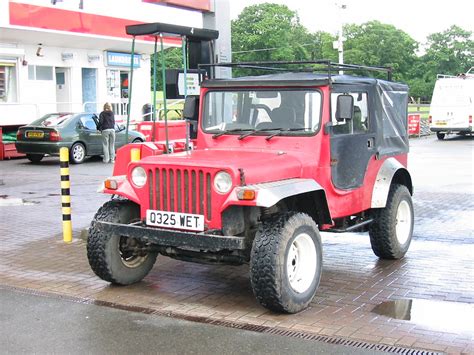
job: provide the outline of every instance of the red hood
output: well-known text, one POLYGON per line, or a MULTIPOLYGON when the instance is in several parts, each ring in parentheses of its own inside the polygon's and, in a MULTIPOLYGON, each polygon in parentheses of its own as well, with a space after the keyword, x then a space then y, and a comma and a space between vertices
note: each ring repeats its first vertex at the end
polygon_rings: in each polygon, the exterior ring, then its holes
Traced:
POLYGON ((145 158, 140 161, 141 164, 149 164, 165 166, 178 166, 190 168, 206 168, 214 170, 225 170, 233 172, 234 178, 238 179, 240 175, 239 169, 243 169, 245 177, 246 184, 274 181, 291 178, 301 177, 302 171, 302 165, 299 159, 282 151, 262 150, 222 149, 204 149, 167 155, 151 156, 145 158))

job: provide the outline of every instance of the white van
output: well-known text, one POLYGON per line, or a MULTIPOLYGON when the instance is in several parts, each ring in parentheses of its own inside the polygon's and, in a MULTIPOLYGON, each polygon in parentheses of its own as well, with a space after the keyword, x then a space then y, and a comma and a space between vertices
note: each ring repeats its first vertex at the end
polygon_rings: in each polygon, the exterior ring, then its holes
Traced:
POLYGON ((431 102, 429 118, 431 131, 436 132, 438 139, 443 140, 445 135, 450 133, 473 134, 473 124, 472 119, 474 115, 474 68, 471 68, 466 74, 462 74, 458 76, 438 75, 431 102))

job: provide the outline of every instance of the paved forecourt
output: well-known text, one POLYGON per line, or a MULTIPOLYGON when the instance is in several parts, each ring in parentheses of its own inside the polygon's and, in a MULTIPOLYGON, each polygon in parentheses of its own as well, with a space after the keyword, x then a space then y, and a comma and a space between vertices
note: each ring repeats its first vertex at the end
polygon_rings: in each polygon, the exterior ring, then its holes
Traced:
POLYGON ((473 353, 473 328, 469 321, 461 322, 472 313, 474 299, 473 232, 473 138, 457 138, 440 141, 430 137, 412 141, 410 162, 415 188, 415 203, 416 223, 412 245, 405 259, 394 261, 379 260, 372 252, 367 233, 333 234, 323 233, 324 265, 321 283, 316 296, 308 309, 296 315, 275 314, 258 305, 251 291, 247 266, 221 266, 187 263, 159 256, 156 265, 143 282, 127 287, 112 286, 94 275, 87 262, 85 232, 95 212, 110 197, 95 193, 102 179, 112 174, 112 166, 103 164, 99 159, 88 160, 84 164, 71 166, 72 221, 74 236, 72 245, 62 243, 59 162, 58 158, 46 158, 40 165, 33 165, 23 159, 0 162, 0 287, 17 288, 128 307, 184 318, 237 326, 253 326, 257 329, 277 329, 398 347, 453 353, 473 353), (451 323, 448 315, 437 312, 429 319, 400 320, 373 313, 373 308, 384 301, 413 299, 415 306, 419 300, 429 300, 438 310, 454 305, 461 308, 461 318, 451 323))

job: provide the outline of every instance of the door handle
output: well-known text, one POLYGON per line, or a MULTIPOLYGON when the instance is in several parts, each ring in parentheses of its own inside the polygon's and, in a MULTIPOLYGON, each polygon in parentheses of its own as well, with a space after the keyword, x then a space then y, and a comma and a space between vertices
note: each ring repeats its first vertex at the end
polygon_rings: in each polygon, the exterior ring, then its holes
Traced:
POLYGON ((374 148, 375 144, 375 140, 372 136, 371 138, 368 138, 367 143, 367 147, 370 149, 374 148))

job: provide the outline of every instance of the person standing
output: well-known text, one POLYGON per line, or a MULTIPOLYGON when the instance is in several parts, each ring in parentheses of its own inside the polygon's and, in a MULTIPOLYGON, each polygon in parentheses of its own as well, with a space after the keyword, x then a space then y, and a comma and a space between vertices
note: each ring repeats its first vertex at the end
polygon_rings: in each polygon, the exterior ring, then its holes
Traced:
POLYGON ((102 111, 99 116, 99 122, 98 127, 101 132, 102 136, 103 154, 103 163, 114 163, 115 159, 115 121, 114 114, 112 110, 111 103, 105 103, 102 111))

